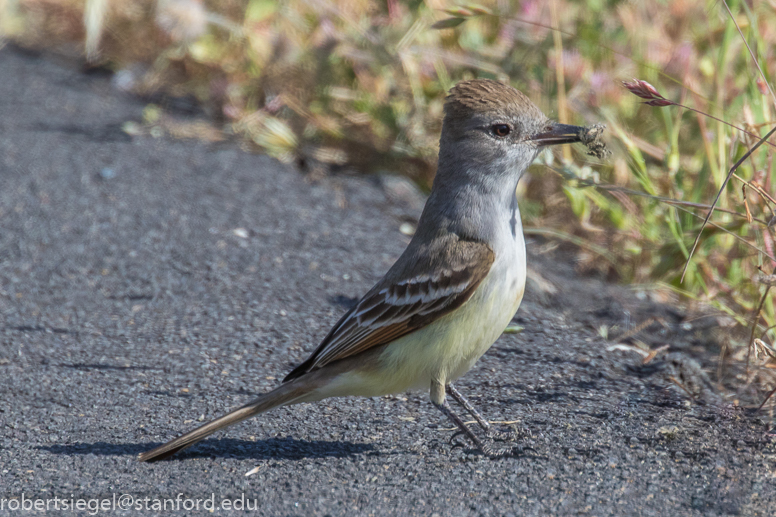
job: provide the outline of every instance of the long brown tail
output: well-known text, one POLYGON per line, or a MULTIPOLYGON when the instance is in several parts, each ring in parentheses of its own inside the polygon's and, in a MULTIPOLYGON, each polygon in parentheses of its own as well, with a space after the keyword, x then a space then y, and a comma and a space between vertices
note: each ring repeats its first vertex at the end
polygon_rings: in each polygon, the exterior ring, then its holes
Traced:
POLYGON ((139 454, 138 459, 143 462, 152 462, 167 458, 188 447, 204 439, 217 431, 274 408, 291 403, 305 395, 308 391, 292 381, 284 384, 272 391, 262 395, 253 401, 221 417, 207 423, 196 429, 150 451, 139 454))

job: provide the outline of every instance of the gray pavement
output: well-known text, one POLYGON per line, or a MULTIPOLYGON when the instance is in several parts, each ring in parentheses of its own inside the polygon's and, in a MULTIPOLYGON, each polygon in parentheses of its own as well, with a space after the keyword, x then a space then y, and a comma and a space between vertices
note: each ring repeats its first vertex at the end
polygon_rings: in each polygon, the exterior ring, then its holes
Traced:
POLYGON ((121 124, 140 120, 144 103, 113 91, 109 78, 84 74, 70 64, 11 48, 0 49, 0 515, 15 515, 11 501, 40 498, 120 499, 131 508, 105 510, 108 515, 208 514, 210 509, 189 510, 195 499, 214 500, 217 514, 223 499, 241 499, 264 515, 771 515, 776 506, 776 452, 765 417, 731 407, 716 394, 697 366, 713 371, 715 349, 704 333, 690 332, 681 309, 658 305, 626 288, 575 274, 572 262, 561 252, 547 252, 541 242, 529 240, 531 265, 545 281, 531 284, 516 321, 525 331, 503 336, 458 386, 491 420, 511 422, 532 434, 522 441, 533 449, 518 457, 490 461, 467 447, 452 447, 450 426, 421 392, 374 399, 343 399, 279 409, 220 433, 169 461, 142 465, 136 455, 275 386, 294 364, 304 359, 348 306, 384 273, 409 240, 398 228, 418 213, 411 199, 405 203, 376 178, 334 177, 311 183, 297 170, 266 157, 241 152, 236 145, 126 135, 121 124), (606 350, 612 343, 600 338, 600 326, 627 328, 656 314, 668 323, 641 332, 640 339, 654 345, 671 344, 670 353, 644 366, 638 354, 606 350), (669 376, 698 388, 694 401, 669 381, 669 376), (152 508, 166 498, 170 509, 179 493, 178 512, 152 508))

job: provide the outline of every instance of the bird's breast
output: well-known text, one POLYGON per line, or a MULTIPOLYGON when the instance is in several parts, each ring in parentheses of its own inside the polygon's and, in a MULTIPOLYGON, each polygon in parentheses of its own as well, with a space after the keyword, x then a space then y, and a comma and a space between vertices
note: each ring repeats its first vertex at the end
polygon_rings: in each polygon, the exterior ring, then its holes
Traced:
POLYGON ((490 347, 503 332, 516 312, 523 297, 526 278, 526 261, 525 246, 521 227, 514 235, 508 226, 497 237, 488 243, 495 254, 495 260, 489 272, 469 299, 457 309, 425 326, 387 345, 381 355, 380 389, 385 393, 396 392, 411 388, 428 387, 431 379, 445 383, 453 381, 468 371, 473 365, 490 347))

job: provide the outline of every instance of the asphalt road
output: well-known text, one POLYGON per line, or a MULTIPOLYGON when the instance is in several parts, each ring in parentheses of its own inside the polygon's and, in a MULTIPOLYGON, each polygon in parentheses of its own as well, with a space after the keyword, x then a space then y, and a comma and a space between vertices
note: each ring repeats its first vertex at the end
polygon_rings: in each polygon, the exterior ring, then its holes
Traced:
POLYGON ((775 449, 764 418, 733 407, 715 394, 697 366, 713 371, 714 344, 692 329, 681 309, 662 306, 626 288, 575 274, 571 260, 532 239, 529 260, 545 281, 532 283, 516 320, 525 331, 503 336, 458 386, 490 420, 516 421, 531 449, 521 456, 490 461, 467 447, 452 447, 450 426, 421 392, 374 399, 341 399, 277 410, 224 431, 169 461, 142 465, 136 455, 275 386, 317 343, 348 305, 384 273, 409 240, 398 229, 418 208, 375 178, 335 177, 312 183, 290 166, 240 151, 235 145, 126 135, 121 124, 140 120, 144 103, 115 92, 108 77, 83 74, 70 64, 5 47, 0 52, 0 515, 15 515, 14 506, 32 498, 53 499, 87 499, 75 514, 91 514, 96 498, 106 498, 112 515, 168 515, 154 498, 177 500, 179 514, 209 513, 190 509, 195 499, 214 500, 217 513, 225 513, 222 499, 241 500, 268 515, 773 515, 776 506, 775 449), (612 350, 597 330, 603 326, 625 329, 658 314, 668 323, 642 331, 640 339, 653 345, 670 344, 670 352, 644 366, 638 353, 612 350), (668 380, 670 376, 698 389, 694 400, 668 380), (113 497, 130 509, 111 509, 113 497))

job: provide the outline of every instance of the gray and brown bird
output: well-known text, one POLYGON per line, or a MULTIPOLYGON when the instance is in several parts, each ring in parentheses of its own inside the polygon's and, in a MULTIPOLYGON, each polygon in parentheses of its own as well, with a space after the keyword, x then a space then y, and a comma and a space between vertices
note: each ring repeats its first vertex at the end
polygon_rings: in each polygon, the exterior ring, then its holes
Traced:
POLYGON ((139 456, 140 461, 153 461, 168 457, 225 427, 277 407, 343 396, 378 396, 416 389, 429 389, 431 401, 488 457, 510 453, 495 448, 491 439, 496 433, 451 383, 468 371, 502 333, 521 304, 526 280, 526 251, 516 193, 518 181, 544 146, 579 142, 584 128, 553 123, 524 94, 510 86, 493 80, 469 80, 454 86, 446 99, 437 170, 433 186, 414 235, 405 251, 377 284, 335 324, 311 355, 287 375, 280 386, 226 415, 139 456), (469 411, 486 431, 486 439, 482 439, 448 406, 447 393, 469 411))

